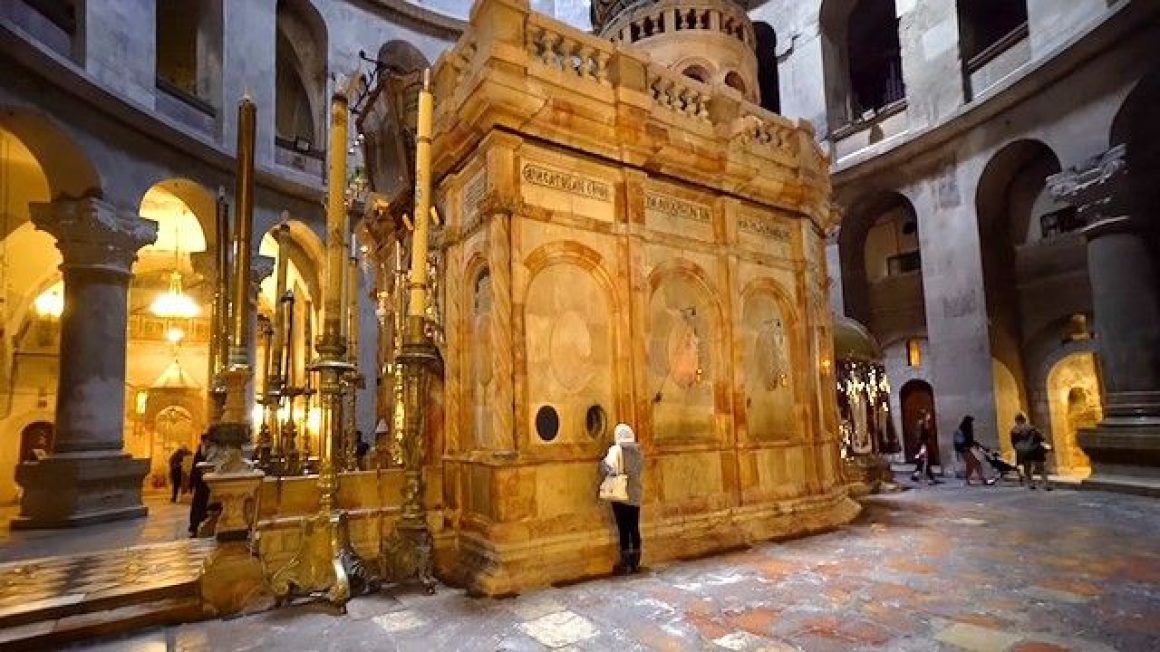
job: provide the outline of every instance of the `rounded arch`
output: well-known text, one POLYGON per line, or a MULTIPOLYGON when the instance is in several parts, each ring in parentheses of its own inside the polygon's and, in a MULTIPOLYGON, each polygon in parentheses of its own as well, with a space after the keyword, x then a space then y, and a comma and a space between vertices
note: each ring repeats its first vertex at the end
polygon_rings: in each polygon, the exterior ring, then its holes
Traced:
MULTIPOLYGON (((276 266, 278 256, 286 255, 296 276, 300 278, 316 308, 321 309, 322 274, 324 257, 323 244, 315 232, 305 223, 297 219, 289 218, 273 227, 262 236, 259 242, 259 254, 274 257, 276 266), (288 228, 284 253, 274 237, 273 230, 284 223, 288 228)), ((276 280, 273 275, 262 282, 263 293, 268 299, 272 299, 276 280)))
POLYGON ((0 129, 11 134, 33 155, 47 180, 51 198, 68 197, 103 196, 102 178, 86 153, 55 121, 44 115, 32 111, 0 106, 0 129))
POLYGON ((275 74, 276 80, 275 111, 275 127, 278 138, 288 141, 299 149, 303 140, 313 150, 325 150, 326 122, 323 118, 326 110, 327 86, 328 36, 325 20, 309 0, 278 0, 276 12, 275 74))
POLYGON ((392 40, 383 44, 378 51, 378 61, 387 65, 403 74, 421 71, 430 66, 428 59, 415 45, 403 40, 392 40))
POLYGON ((1080 429, 1093 427, 1102 420, 1099 379, 1094 354, 1089 351, 1074 351, 1060 357, 1051 367, 1046 378, 1044 388, 1047 395, 1051 437, 1053 445, 1052 455, 1058 472, 1076 475, 1087 475, 1090 471, 1090 461, 1078 443, 1077 434, 1080 429))
POLYGON ((862 195, 850 203, 838 234, 838 239, 843 298, 847 314, 868 327, 880 341, 892 340, 900 332, 925 331, 926 326, 921 268, 921 251, 917 211, 908 197, 899 191, 882 189, 862 195))
POLYGON ((694 63, 685 66, 681 69, 682 74, 699 82, 704 83, 710 83, 713 74, 703 65, 699 63, 694 63))
MULTIPOLYGON (((1054 202, 1046 186, 1047 177, 1060 171, 1061 167, 1057 156, 1049 146, 1038 140, 1021 139, 1010 142, 995 152, 981 173, 976 189, 975 200, 989 339, 992 358, 993 386, 999 429, 1002 433, 1014 411, 1027 411, 1029 349, 1027 345, 1033 327, 1023 309, 1029 296, 1020 287, 1028 287, 1029 270, 1017 264, 1020 250, 1051 236, 1046 217, 1068 209, 1054 202)), ((1057 301, 1052 309, 1061 310, 1067 315, 1077 311, 1065 301, 1057 301)), ((1049 314, 1036 314, 1042 324, 1052 321, 1049 314)))
MULTIPOLYGON (((918 429, 919 421, 923 414, 929 414, 931 418, 929 426, 933 431, 934 439, 938 440, 937 428, 938 422, 934 390, 930 383, 922 379, 913 379, 903 384, 899 389, 904 453, 905 459, 910 460, 914 458, 920 447, 920 439, 918 429)), ((937 444, 932 452, 932 463, 937 464, 938 447, 937 444)))
MULTIPOLYGON (((218 238, 216 226, 216 196, 210 189, 195 181, 185 178, 170 178, 155 183, 147 189, 138 203, 140 214, 144 217, 158 221, 158 215, 164 215, 173 210, 187 210, 196 220, 199 226, 199 235, 202 246, 195 249, 184 249, 188 253, 199 251, 215 251, 218 238)), ((226 233, 227 244, 230 237, 226 233)))
POLYGON ((19 463, 38 461, 42 456, 52 452, 55 435, 55 425, 50 419, 40 419, 27 424, 20 429, 20 451, 19 463))
POLYGON ((743 77, 737 71, 731 70, 726 73, 723 79, 725 85, 738 91, 744 96, 748 96, 749 92, 743 77))
POLYGON ((739 320, 733 328, 735 365, 733 371, 735 386, 744 392, 744 423, 747 434, 756 440, 791 439, 802 433, 798 426, 806 417, 803 390, 808 384, 808 365, 800 363, 808 357, 805 330, 795 327, 798 322, 792 299, 783 286, 774 279, 766 277, 751 280, 741 290, 739 320))
POLYGON ((541 246, 534 250, 525 257, 524 264, 528 271, 529 285, 536 275, 551 265, 562 263, 569 263, 579 266, 592 274, 599 282, 610 298, 613 310, 618 310, 622 302, 616 291, 616 287, 611 275, 605 267, 603 257, 595 250, 576 242, 555 241, 541 246))

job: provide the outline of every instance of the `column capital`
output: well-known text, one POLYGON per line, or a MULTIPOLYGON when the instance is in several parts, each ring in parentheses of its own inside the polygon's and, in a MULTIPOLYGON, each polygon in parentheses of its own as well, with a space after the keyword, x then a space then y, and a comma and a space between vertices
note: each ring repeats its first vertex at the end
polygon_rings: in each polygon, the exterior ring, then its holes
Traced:
POLYGON ((262 282, 273 274, 275 267, 275 258, 270 256, 260 255, 256 255, 252 258, 251 267, 251 279, 250 294, 251 300, 256 302, 260 291, 260 287, 262 282))
POLYGON ((129 274, 139 249, 156 241, 158 225, 155 221, 143 218, 132 211, 122 210, 102 199, 89 197, 80 199, 60 199, 50 202, 31 202, 30 206, 33 226, 54 236, 63 259, 62 268, 91 268, 129 274))
POLYGON ((1128 162, 1125 145, 1118 145, 1084 163, 1047 178, 1048 189, 1055 199, 1075 206, 1082 221, 1090 226, 1111 218, 1120 218, 1129 214, 1128 162))

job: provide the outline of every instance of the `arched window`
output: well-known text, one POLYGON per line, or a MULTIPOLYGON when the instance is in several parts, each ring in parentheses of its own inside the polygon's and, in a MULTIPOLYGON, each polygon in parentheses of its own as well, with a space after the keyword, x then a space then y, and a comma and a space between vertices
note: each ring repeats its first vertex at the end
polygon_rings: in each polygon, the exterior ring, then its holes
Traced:
POLYGON ((703 83, 708 83, 711 77, 710 73, 702 65, 692 65, 685 68, 682 72, 684 75, 703 83))
POLYGON ((747 95, 748 91, 745 83, 740 74, 735 71, 730 71, 725 77, 724 81, 726 85, 738 91, 743 95, 747 95))
POLYGON ((275 120, 276 136, 281 146, 301 152, 322 151, 325 141, 323 113, 325 108, 327 64, 327 37, 325 24, 314 8, 304 0, 279 0, 277 5, 276 62, 276 91, 275 120))
POLYGON ((756 52, 758 64, 758 81, 760 89, 761 107, 776 113, 781 113, 779 78, 778 64, 776 51, 777 47, 777 37, 775 31, 767 22, 755 22, 754 27, 756 39, 756 52))

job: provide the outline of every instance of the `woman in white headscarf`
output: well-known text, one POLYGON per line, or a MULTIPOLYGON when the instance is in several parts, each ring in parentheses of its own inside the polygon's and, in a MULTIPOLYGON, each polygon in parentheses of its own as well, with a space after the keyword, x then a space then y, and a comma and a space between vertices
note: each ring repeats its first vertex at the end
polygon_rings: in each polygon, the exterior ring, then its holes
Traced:
POLYGON ((614 429, 615 442, 609 449, 601 464, 601 471, 608 477, 623 474, 627 476, 627 500, 611 502, 619 533, 620 560, 613 570, 618 573, 633 573, 638 572, 641 558, 641 538, 639 524, 642 493, 642 477, 644 465, 643 453, 638 445, 632 428, 626 424, 620 423, 614 429))

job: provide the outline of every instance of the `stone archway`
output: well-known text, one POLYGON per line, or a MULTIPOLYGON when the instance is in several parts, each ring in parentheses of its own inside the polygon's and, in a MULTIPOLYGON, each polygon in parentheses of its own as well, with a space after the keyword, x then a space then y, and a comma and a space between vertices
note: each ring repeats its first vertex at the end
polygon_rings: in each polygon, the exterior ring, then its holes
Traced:
POLYGON ((1049 372, 1046 385, 1049 402, 1054 463, 1057 473, 1085 477, 1090 474, 1090 461, 1077 442, 1077 433, 1081 429, 1094 427, 1102 418, 1100 387, 1094 355, 1088 351, 1069 355, 1058 361, 1049 372))
MULTIPOLYGON (((903 445, 905 459, 912 460, 919 450, 918 424, 921 416, 924 412, 931 415, 931 428, 935 430, 935 441, 938 439, 937 427, 938 421, 935 409, 934 393, 931 385, 925 381, 916 379, 908 382, 900 388, 902 411, 903 445)), ((933 464, 939 464, 938 446, 931 451, 933 464)))

